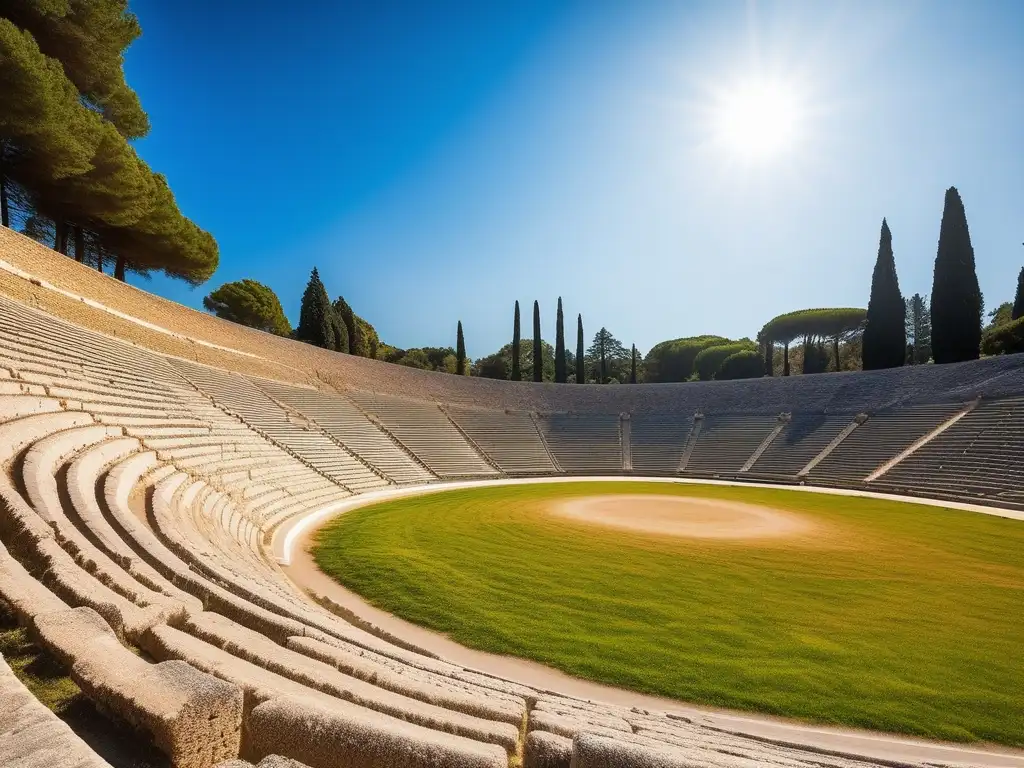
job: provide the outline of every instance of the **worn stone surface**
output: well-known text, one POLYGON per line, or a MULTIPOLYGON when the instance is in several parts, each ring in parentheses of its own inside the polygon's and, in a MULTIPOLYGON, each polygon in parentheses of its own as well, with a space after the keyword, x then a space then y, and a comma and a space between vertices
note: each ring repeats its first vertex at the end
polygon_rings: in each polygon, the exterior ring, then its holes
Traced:
POLYGON ((107 762, 94 753, 88 745, 52 712, 37 700, 16 677, 2 656, 0 656, 0 747, 0 766, 7 768, 108 768, 107 762))
MULTIPOLYGON (((30 575, 21 564, 10 555, 0 542, 0 599, 13 610, 20 623, 28 625, 37 614, 55 611, 65 610, 68 606, 42 584, 30 575)), ((0 506, 4 501, 0 496, 0 506)))
POLYGON ((569 768, 572 756, 572 740, 552 733, 534 730, 527 734, 524 744, 523 768, 569 768))
POLYGON ((291 696, 271 700, 256 707, 251 714, 247 729, 252 738, 246 758, 254 759, 277 753, 291 757, 313 768, 375 768, 379 766, 401 766, 405 768, 508 768, 508 755, 501 747, 435 731, 380 715, 343 702, 333 706, 317 699, 291 696))
POLYGON ((186 631, 238 657, 316 690, 382 713, 430 728, 500 745, 511 753, 517 750, 519 729, 513 724, 493 721, 450 710, 391 692, 342 673, 327 664, 278 645, 260 635, 216 614, 202 613, 189 618, 183 626, 186 631))
POLYGON ((99 614, 87 607, 36 616, 33 632, 41 644, 70 670, 71 676, 86 696, 102 708, 150 735, 156 745, 180 768, 207 768, 224 759, 237 755, 240 748, 243 697, 239 688, 202 672, 181 661, 150 664, 120 644, 117 637, 99 614))
POLYGON ((374 653, 339 643, 332 643, 308 637, 293 637, 288 639, 288 647, 333 666, 345 673, 403 695, 468 714, 512 724, 518 728, 525 716, 526 704, 524 700, 467 684, 459 685, 456 680, 429 673, 417 674, 416 670, 403 669, 401 664, 381 657, 374 653))

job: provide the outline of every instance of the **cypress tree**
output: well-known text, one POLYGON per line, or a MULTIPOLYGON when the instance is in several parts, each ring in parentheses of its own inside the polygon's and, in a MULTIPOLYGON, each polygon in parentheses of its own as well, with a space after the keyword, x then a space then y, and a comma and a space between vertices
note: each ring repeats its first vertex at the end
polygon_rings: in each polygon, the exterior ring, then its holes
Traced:
POLYGON ((511 355, 512 355, 511 370, 511 380, 516 381, 521 381, 520 350, 521 337, 520 326, 520 311, 519 302, 516 300, 514 314, 514 328, 511 355))
POLYGON ((332 337, 327 348, 342 353, 347 353, 349 347, 348 332, 343 320, 339 314, 334 310, 333 306, 329 306, 328 319, 332 337))
POLYGON ((333 306, 336 313, 344 324, 346 329, 347 344, 345 350, 340 350, 353 355, 358 355, 359 337, 358 326, 354 312, 343 297, 339 296, 335 301, 333 306))
POLYGON ((543 381, 543 356, 541 338, 541 329, 539 303, 536 299, 534 303, 533 320, 533 378, 534 382, 539 382, 543 381))
POLYGON ((933 360, 937 363, 948 363, 977 359, 980 353, 982 310, 982 298, 975 268, 975 260, 963 204, 956 187, 950 187, 946 192, 935 266, 931 300, 933 360))
POLYGON ((902 366, 906 360, 906 336, 905 319, 906 305, 900 292, 892 248, 891 231, 883 218, 878 252, 872 279, 871 290, 867 311, 867 321, 863 337, 863 370, 883 369, 902 366))
POLYGON ((585 362, 584 333, 581 314, 578 314, 577 342, 575 366, 576 368, 576 383, 579 384, 585 383, 586 379, 585 374, 585 362))
POLYGON ((764 346, 764 375, 770 377, 774 375, 774 342, 765 339, 764 346))
POLYGON ((457 328, 456 375, 465 375, 465 368, 466 354, 464 337, 462 324, 460 319, 457 328))
POLYGON ((1024 317, 1024 268, 1022 268, 1019 274, 1017 287, 1011 317, 1012 321, 1024 317))
POLYGON ((600 371, 600 383, 602 384, 606 383, 607 379, 606 346, 605 348, 605 333, 606 329, 602 328, 602 332, 600 335, 599 345, 600 371))
POLYGON ((555 365, 555 379, 556 383, 566 383, 567 377, 564 332, 564 323, 562 303, 560 296, 557 303, 556 328, 555 365))
POLYGON ((302 298, 299 323, 295 333, 295 339, 328 349, 336 349, 336 335, 333 323, 334 313, 325 288, 318 275, 318 270, 314 267, 302 298))
POLYGON ((637 384, 637 357, 635 344, 632 345, 631 362, 631 369, 630 384, 637 384))

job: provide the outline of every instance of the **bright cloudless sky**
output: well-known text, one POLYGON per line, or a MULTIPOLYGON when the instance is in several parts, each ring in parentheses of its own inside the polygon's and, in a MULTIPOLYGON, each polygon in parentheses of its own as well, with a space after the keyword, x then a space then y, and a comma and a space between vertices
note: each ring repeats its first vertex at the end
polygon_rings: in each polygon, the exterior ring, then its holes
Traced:
POLYGON ((249 276, 273 286, 294 324, 310 269, 317 266, 332 298, 341 293, 387 342, 401 347, 454 345, 456 320, 463 320, 470 357, 486 355, 511 339, 512 301, 521 300, 526 337, 534 298, 541 302, 545 338, 554 341, 555 298, 563 296, 569 345, 575 340, 575 315, 582 311, 588 338, 602 325, 643 352, 663 339, 707 333, 750 338, 774 314, 814 306, 866 306, 882 216, 889 218, 902 291, 929 295, 944 189, 955 184, 964 199, 987 309, 1012 298, 1024 250, 1024 8, 1019 0, 835 2, 614 1, 420 2, 132 0, 144 33, 129 51, 125 69, 151 117, 153 132, 137 146, 153 167, 167 175, 184 212, 218 238, 222 262, 212 281, 196 289, 158 277, 139 286, 193 306, 220 283, 249 276), (797 136, 779 153, 750 161, 716 140, 715 103, 737 83, 753 79, 782 83, 801 103, 797 136))

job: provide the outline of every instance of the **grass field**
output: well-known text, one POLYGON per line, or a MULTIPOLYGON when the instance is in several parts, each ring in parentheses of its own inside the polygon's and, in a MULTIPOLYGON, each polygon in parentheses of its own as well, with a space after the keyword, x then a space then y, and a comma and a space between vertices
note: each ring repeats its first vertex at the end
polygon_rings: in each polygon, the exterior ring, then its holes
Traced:
POLYGON ((534 659, 581 677, 690 702, 958 741, 985 741, 1024 747, 1024 523, 985 515, 895 502, 757 488, 631 483, 570 483, 509 486, 438 493, 366 507, 341 516, 317 532, 314 553, 320 568, 376 605, 473 648, 534 659), (545 509, 552 500, 612 493, 688 495, 761 504, 805 515, 819 526, 814 535, 792 540, 710 541, 630 533, 554 518, 545 509))

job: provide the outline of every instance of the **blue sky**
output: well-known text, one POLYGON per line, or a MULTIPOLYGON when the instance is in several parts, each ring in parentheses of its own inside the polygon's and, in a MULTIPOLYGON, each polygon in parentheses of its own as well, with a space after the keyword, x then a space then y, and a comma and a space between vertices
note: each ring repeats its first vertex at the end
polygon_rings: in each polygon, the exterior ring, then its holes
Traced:
MULTIPOLYGON (((209 289, 248 276, 273 286, 294 323, 310 269, 317 265, 332 298, 340 293, 396 347, 454 345, 456 320, 463 320, 470 356, 488 354, 510 339, 513 300, 541 302, 545 338, 554 340, 555 298, 562 295, 568 320, 582 312, 588 337, 602 325, 644 352, 660 340, 704 333, 753 337, 766 320, 781 312, 814 306, 866 306, 882 216, 890 226, 903 294, 929 293, 944 190, 954 184, 963 195, 987 307, 1011 299, 1024 256, 1024 44, 1024 4, 1017 2, 684 2, 677 0, 546 2, 305 2, 132 0, 144 34, 130 49, 125 69, 151 117, 153 132, 137 146, 153 167, 167 175, 184 212, 218 238, 222 262, 212 281, 196 289, 160 277, 140 286, 198 308, 209 289), (790 121, 783 147, 754 156, 722 137, 723 111, 749 83, 770 83, 783 90, 790 121)), ((741 124, 744 141, 759 142, 762 120, 741 124)))

